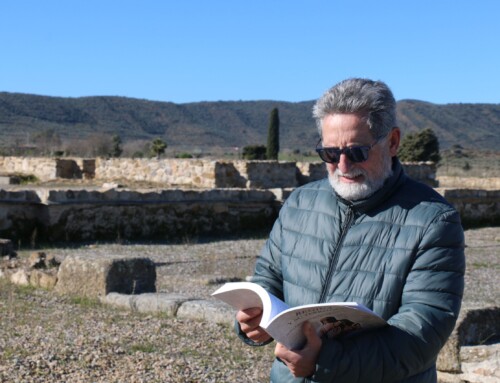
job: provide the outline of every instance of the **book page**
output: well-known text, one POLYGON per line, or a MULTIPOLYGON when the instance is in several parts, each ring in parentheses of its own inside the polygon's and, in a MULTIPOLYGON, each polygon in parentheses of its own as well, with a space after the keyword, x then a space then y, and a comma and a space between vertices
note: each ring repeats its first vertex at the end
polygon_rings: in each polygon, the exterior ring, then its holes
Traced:
POLYGON ((273 320, 274 317, 278 315, 282 312, 290 308, 287 304, 272 294, 268 293, 270 300, 270 310, 266 309, 263 313, 263 316, 261 321, 260 326, 264 328, 267 327, 268 323, 273 320))
POLYGON ((229 304, 238 310, 242 310, 255 307, 260 307, 263 309, 263 313, 260 325, 264 328, 266 327, 270 320, 281 312, 290 308, 287 304, 272 294, 267 292, 264 288, 257 284, 249 282, 231 282, 224 285, 213 293, 211 295, 229 304))
POLYGON ((265 304, 265 300, 269 302, 269 297, 267 297, 267 292, 261 287, 255 284, 244 282, 235 282, 231 283, 227 283, 213 293, 211 295, 229 304, 233 307, 239 310, 242 310, 255 307, 259 307, 263 308, 265 304), (264 291, 265 295, 261 296, 264 291))
POLYGON ((273 319, 265 330, 277 341, 283 344, 290 349, 299 349, 304 345, 305 339, 302 330, 302 323, 309 320, 320 336, 325 336, 336 337, 348 332, 364 330, 372 328, 386 325, 385 321, 365 307, 351 302, 345 303, 330 303, 302 306, 289 309, 283 312, 273 319))

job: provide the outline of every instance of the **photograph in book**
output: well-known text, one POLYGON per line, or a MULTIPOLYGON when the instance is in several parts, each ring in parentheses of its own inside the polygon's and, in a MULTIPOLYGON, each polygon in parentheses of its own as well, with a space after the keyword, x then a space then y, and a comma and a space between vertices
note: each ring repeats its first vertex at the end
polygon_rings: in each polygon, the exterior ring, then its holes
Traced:
POLYGON ((227 303, 238 310, 242 310, 255 307, 261 307, 263 312, 260 326, 277 341, 283 344, 290 349, 299 349, 305 344, 305 338, 302 331, 302 323, 308 321, 313 325, 319 335, 323 337, 334 338, 351 332, 371 329, 388 325, 385 320, 361 304, 354 302, 331 302, 291 307, 259 285, 251 282, 231 282, 225 284, 214 292, 212 296, 227 303))

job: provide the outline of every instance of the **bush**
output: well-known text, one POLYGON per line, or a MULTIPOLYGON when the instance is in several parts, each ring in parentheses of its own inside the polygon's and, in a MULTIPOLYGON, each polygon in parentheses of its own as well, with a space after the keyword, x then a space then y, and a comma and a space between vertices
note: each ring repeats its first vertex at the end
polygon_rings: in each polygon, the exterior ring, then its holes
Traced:
POLYGON ((431 161, 438 163, 441 159, 439 151, 439 143, 437 138, 432 129, 427 128, 417 133, 411 133, 404 137, 398 152, 398 156, 402 162, 427 161, 431 161))
POLYGON ((152 141, 150 148, 150 153, 151 157, 153 157, 160 158, 160 157, 165 151, 167 147, 167 145, 162 139, 158 138, 157 138, 152 141))
POLYGON ((263 145, 251 145, 249 146, 245 146, 243 149, 242 154, 242 158, 248 160, 264 160, 267 158, 266 155, 267 148, 263 145))
POLYGON ((193 155, 189 153, 179 153, 181 154, 177 154, 173 157, 181 159, 186 159, 193 158, 193 155))

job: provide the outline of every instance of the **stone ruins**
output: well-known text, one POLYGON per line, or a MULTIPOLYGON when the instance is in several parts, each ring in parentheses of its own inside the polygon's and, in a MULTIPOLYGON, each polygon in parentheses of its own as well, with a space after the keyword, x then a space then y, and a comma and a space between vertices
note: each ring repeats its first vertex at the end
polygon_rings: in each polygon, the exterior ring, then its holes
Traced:
MULTIPOLYGON (((127 239, 150 239, 173 240, 180 237, 207 235, 236 234, 246 231, 268 229, 276 217, 283 201, 295 187, 325 177, 325 164, 266 161, 222 161, 199 159, 77 159, 0 157, 0 179, 5 185, 0 190, 0 237, 21 241, 35 240, 42 241, 83 241, 127 239), (40 186, 11 186, 18 174, 34 176, 42 182, 40 186), (76 183, 70 186, 42 186, 45 181, 91 180, 94 186, 76 183), (127 182, 148 183, 148 189, 119 187, 127 182)), ((494 223, 500 221, 500 187, 489 189, 437 188, 460 211, 464 224, 469 225, 494 223)), ((433 163, 403 164, 409 175, 434 187, 440 186, 435 178, 436 170, 433 163)))

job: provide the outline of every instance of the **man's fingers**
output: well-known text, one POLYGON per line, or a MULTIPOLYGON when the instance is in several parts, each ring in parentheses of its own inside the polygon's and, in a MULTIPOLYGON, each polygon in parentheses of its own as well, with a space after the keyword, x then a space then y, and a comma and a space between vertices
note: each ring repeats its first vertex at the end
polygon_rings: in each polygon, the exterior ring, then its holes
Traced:
POLYGON ((248 322, 257 319, 258 319, 260 323, 260 317, 262 313, 262 309, 258 307, 253 307, 255 308, 251 308, 238 311, 236 315, 236 319, 241 323, 244 322, 248 322))
POLYGON ((251 308, 249 309, 241 310, 237 312, 236 316, 236 320, 239 322, 241 330, 248 335, 249 332, 259 327, 262 313, 262 310, 259 308, 251 308))
POLYGON ((275 356, 282 360, 287 366, 292 374, 296 377, 303 377, 308 376, 314 372, 317 357, 322 344, 321 338, 319 337, 314 328, 309 322, 303 324, 302 330, 307 340, 307 342, 303 349, 297 350, 290 350, 280 343, 277 343, 275 350, 275 356))
POLYGON ((306 347, 311 347, 314 349, 320 348, 322 343, 321 339, 314 328, 311 324, 310 322, 305 322, 303 325, 303 331, 305 336, 307 340, 306 347))
POLYGON ((257 307, 238 311, 236 315, 236 319, 239 323, 240 328, 243 333, 245 333, 247 337, 255 342, 262 342, 267 341, 270 337, 260 326, 260 322, 262 315, 262 309, 257 307))
POLYGON ((246 334, 247 337, 255 342, 264 342, 270 339, 270 335, 262 329, 259 327, 258 329, 251 331, 247 333, 246 334))

